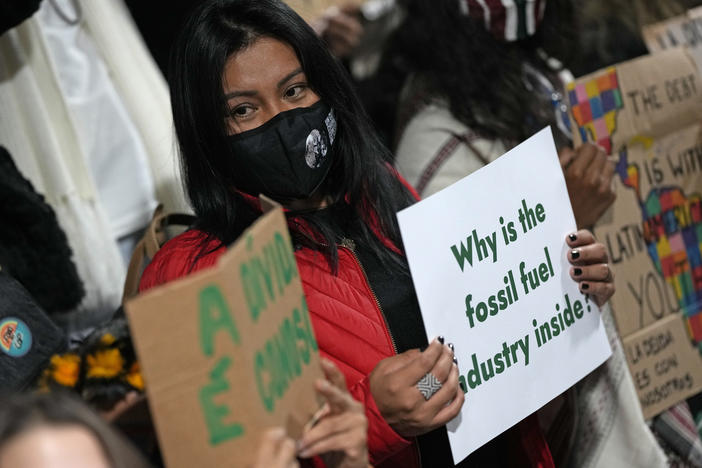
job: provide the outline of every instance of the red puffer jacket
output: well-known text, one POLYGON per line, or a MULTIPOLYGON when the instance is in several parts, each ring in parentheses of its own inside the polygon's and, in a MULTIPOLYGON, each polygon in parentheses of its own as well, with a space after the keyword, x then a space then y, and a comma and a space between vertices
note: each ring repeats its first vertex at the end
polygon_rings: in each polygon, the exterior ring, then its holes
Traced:
MULTIPOLYGON (((379 361, 396 354, 384 318, 362 268, 352 251, 340 246, 338 275, 332 274, 325 258, 319 253, 306 248, 296 251, 296 258, 314 330, 321 354, 333 360, 344 374, 351 394, 365 406, 368 423, 368 445, 371 464, 381 467, 416 467, 420 465, 416 443, 399 436, 383 419, 370 392, 368 376, 379 361)), ((140 285, 140 292, 213 265, 225 250, 216 240, 202 250, 200 243, 206 236, 203 232, 191 229, 165 244, 144 272, 140 285), (194 261, 199 251, 212 252, 194 261)), ((519 424, 520 449, 535 468, 551 468, 553 464, 549 450, 534 416, 519 424)))

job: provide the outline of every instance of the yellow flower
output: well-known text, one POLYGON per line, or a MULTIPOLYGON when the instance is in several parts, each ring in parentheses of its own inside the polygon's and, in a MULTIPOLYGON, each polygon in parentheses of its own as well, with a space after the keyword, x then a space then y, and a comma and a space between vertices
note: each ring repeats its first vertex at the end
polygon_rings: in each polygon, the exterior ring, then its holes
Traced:
POLYGON ((123 370, 124 360, 120 353, 119 349, 106 349, 104 350, 99 350, 95 353, 87 356, 87 362, 88 366, 86 374, 87 378, 112 378, 116 376, 123 370))
POLYGON ((129 373, 125 376, 127 381, 130 385, 138 390, 143 391, 144 387, 144 382, 143 377, 140 371, 140 366, 138 362, 134 362, 130 369, 129 373))
POLYGON ((116 339, 113 335, 109 333, 105 333, 101 338, 100 340, 100 344, 105 346, 109 346, 113 344, 116 340, 116 339))
POLYGON ((50 360, 51 367, 51 378, 58 383, 64 386, 71 387, 75 386, 78 380, 80 371, 80 357, 75 354, 69 353, 64 355, 53 355, 50 360))

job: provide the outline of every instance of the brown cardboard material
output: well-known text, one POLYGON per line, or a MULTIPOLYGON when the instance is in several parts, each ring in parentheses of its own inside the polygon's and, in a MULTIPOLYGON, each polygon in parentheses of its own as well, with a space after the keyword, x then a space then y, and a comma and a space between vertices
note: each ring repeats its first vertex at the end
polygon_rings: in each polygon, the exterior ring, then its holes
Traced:
POLYGON ((667 317, 646 328, 631 335, 622 341, 631 372, 639 397, 645 419, 652 418, 681 401, 702 391, 702 357, 690 344, 688 335, 680 315, 676 314, 667 317))
POLYGON ((702 7, 698 7, 688 11, 684 14, 656 23, 644 26, 642 29, 642 35, 649 51, 653 53, 683 45, 690 47, 696 47, 702 44, 702 7))
POLYGON ((617 291, 611 301, 620 336, 626 336, 668 315, 684 312, 681 302, 681 292, 688 280, 664 270, 671 256, 676 257, 670 242, 679 243, 680 237, 677 232, 660 239, 655 247, 656 259, 649 250, 650 236, 646 230, 654 225, 643 220, 653 209, 648 206, 659 202, 666 195, 680 197, 685 203, 671 210, 674 214, 686 216, 699 210, 699 201, 702 194, 702 156, 702 145, 699 125, 690 125, 661 138, 646 140, 629 146, 618 156, 621 171, 625 171, 631 182, 627 186, 620 176, 615 176, 616 199, 613 205, 594 228, 595 236, 607 247, 611 267, 615 273, 615 286, 617 291))
POLYGON ((661 22, 642 27, 642 35, 649 51, 654 53, 680 46, 684 46, 691 57, 695 62, 702 75, 702 6, 686 11, 686 14, 671 18, 661 22))
MULTIPOLYGON (((607 249, 617 291, 610 301, 619 333, 625 341, 645 330, 655 330, 676 319, 687 328, 686 340, 676 334, 676 353, 687 356, 700 355, 690 342, 702 343, 702 301, 696 298, 702 288, 702 267, 698 260, 702 236, 702 79, 687 49, 674 48, 613 66, 579 79, 568 86, 575 144, 593 140, 607 150, 615 164, 614 187, 618 198, 593 229, 594 233, 607 249)), ((694 393, 672 392, 653 405, 642 389, 639 393, 647 416, 656 414, 694 393)), ((699 361, 691 359, 679 360, 679 372, 689 372, 697 380, 702 379, 699 361)))
POLYGON ((684 48, 674 48, 652 55, 645 56, 604 69, 578 79, 568 87, 572 108, 571 116, 574 124, 573 138, 576 147, 585 141, 597 142, 613 155, 623 146, 640 139, 664 136, 688 125, 702 122, 702 81, 694 61, 684 48), (619 94, 618 107, 608 112, 604 110, 600 126, 594 108, 585 109, 588 105, 586 99, 602 99, 611 90, 619 94), (572 97, 576 97, 576 104, 582 103, 574 106, 572 97))
POLYGON ((322 376, 317 348, 284 216, 280 206, 264 215, 223 255, 215 267, 147 292, 128 302, 126 308, 135 345, 145 377, 148 398, 167 467, 220 466, 248 466, 253 462, 261 433, 272 426, 284 426, 292 438, 300 437, 304 426, 320 406, 314 391, 313 382, 322 376))
MULTIPOLYGON (((614 160, 619 160, 615 175, 616 202, 594 227, 595 235, 607 246, 612 268, 616 271, 615 284, 617 291, 612 302, 619 333, 624 337, 670 314, 681 311, 680 300, 681 284, 677 275, 665 274, 660 258, 667 258, 670 245, 660 245, 655 248, 658 259, 649 252, 648 244, 655 241, 665 243, 671 240, 664 236, 657 240, 645 229, 652 226, 644 221, 651 213, 651 204, 664 193, 675 191, 685 202, 684 210, 686 214, 695 209, 702 185, 702 147, 700 143, 700 123, 702 119, 702 82, 692 62, 683 50, 678 48, 620 64, 576 80, 569 88, 571 101, 584 102, 575 96, 577 89, 604 102, 604 94, 611 91, 601 83, 610 79, 621 99, 621 106, 608 112, 603 108, 606 127, 596 124, 594 116, 588 121, 574 106, 571 116, 576 146, 584 140, 595 141, 610 151, 614 160), (687 85, 685 99, 677 91, 681 76, 687 85), (649 100, 645 106, 640 93, 645 93, 649 100)), ((669 236, 678 240, 677 231, 669 236)))

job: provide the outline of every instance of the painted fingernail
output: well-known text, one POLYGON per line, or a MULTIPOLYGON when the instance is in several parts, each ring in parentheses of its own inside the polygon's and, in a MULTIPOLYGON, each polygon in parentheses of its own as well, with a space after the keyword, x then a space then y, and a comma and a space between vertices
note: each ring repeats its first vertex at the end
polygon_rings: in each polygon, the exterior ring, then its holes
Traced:
POLYGON ((451 351, 454 352, 454 347, 453 343, 449 343, 448 346, 451 351))
POLYGON ((573 233, 572 234, 568 234, 570 235, 568 236, 571 242, 575 242, 577 239, 577 235, 573 233))
POLYGON ((574 268, 573 272, 574 276, 580 276, 582 273, 582 269, 580 268, 574 268))
POLYGON ((453 362, 456 366, 458 365, 458 361, 457 357, 454 356, 453 358, 453 362))
POLYGON ((578 259, 580 255, 580 254, 579 250, 576 249, 571 251, 571 256, 573 260, 578 259))
POLYGON ((589 284, 587 283, 581 283, 581 288, 584 290, 588 290, 589 288, 589 284))
POLYGON ((446 339, 442 336, 438 336, 437 339, 441 344, 444 344, 445 340, 446 339))

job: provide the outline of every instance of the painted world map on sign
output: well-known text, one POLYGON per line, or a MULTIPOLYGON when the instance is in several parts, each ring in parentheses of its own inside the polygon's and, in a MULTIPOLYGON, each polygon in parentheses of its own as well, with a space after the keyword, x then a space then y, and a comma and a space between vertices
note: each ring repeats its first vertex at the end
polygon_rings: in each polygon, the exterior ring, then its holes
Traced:
POLYGON ((611 136, 616 129, 616 121, 617 111, 623 107, 622 93, 619 87, 616 69, 610 68, 602 75, 584 83, 569 83, 568 88, 569 98, 572 108, 572 113, 578 128, 582 141, 594 141, 606 150, 608 154, 612 152, 612 145, 611 136))
POLYGON ((672 287, 681 309, 687 320, 688 329, 694 341, 702 348, 702 257, 700 253, 702 249, 702 199, 699 194, 685 194, 680 188, 672 186, 651 189, 644 199, 640 192, 638 164, 628 162, 627 149, 620 151, 620 158, 616 168, 619 177, 624 185, 634 190, 641 211, 643 234, 648 253, 656 269, 672 287))
MULTIPOLYGON (((699 193, 686 193, 679 187, 674 186, 654 187, 645 195, 640 192, 639 169, 637 163, 629 163, 627 150, 624 146, 620 151, 616 172, 624 186, 634 190, 641 215, 642 231, 648 254, 656 270, 672 288, 681 310, 686 318, 689 333, 702 353, 702 242, 702 198, 699 193)), ((571 83, 568 87, 573 116, 583 141, 594 141, 611 154, 613 149, 612 136, 616 130, 617 113, 624 107, 618 81, 616 68, 610 67, 604 74, 583 83, 571 83)))

